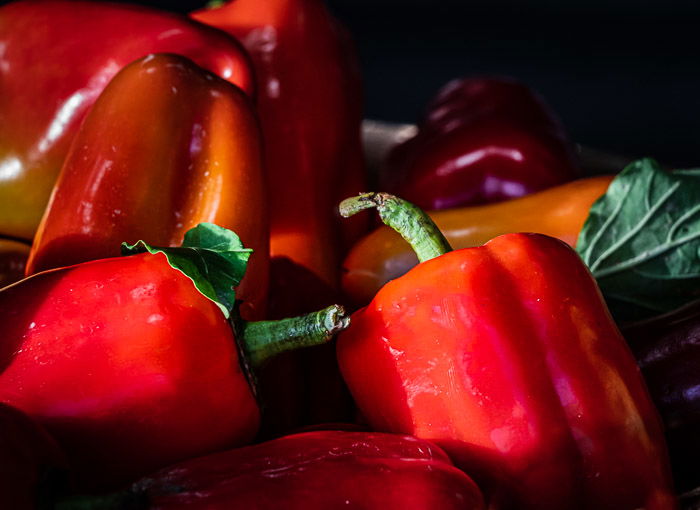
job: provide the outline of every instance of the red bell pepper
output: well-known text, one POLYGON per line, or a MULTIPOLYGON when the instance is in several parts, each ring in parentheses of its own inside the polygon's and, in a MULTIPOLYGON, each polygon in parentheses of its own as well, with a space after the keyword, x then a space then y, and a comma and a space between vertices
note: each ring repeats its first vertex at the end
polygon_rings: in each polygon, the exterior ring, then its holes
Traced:
POLYGON ((125 65, 148 54, 160 52, 177 53, 192 59, 199 65, 250 92, 253 88, 252 72, 246 55, 237 42, 230 36, 179 15, 138 6, 105 2, 24 0, 0 6, 0 174, 0 234, 26 239, 32 239, 72 139, 89 108, 112 77, 125 65))
POLYGON ((313 276, 329 288, 320 299, 326 302, 339 286, 339 267, 343 249, 356 235, 341 224, 336 208, 341 199, 363 189, 365 180, 360 136, 361 110, 361 88, 358 62, 347 36, 328 12, 322 0, 233 0, 219 7, 198 11, 192 14, 195 19, 222 29, 237 37, 247 49, 252 59, 258 84, 258 108, 265 140, 265 157, 270 186, 271 244, 273 270, 283 273, 273 281, 273 294, 281 299, 279 307, 292 304, 294 309, 277 310, 277 314, 301 313, 322 303, 309 303, 298 299, 296 285, 278 288, 276 282, 294 281, 313 276))
POLYGON ((402 509, 407 510, 484 510, 483 499, 479 490, 471 479, 453 466, 444 452, 428 442, 410 437, 377 433, 326 431, 291 435, 260 444, 187 461, 162 470, 135 483, 125 492, 100 498, 87 497, 70 500, 58 506, 59 510, 98 508, 105 510, 124 508, 126 503, 140 502, 143 509, 231 510, 235 509, 256 510, 325 510, 343 508, 370 510, 402 509))
POLYGON ((96 101, 75 137, 36 235, 27 266, 27 274, 95 259, 118 256, 120 241, 134 242, 143 238, 159 246, 178 246, 189 229, 202 222, 210 222, 235 231, 255 253, 238 293, 245 304, 242 312, 245 318, 264 318, 269 276, 267 203, 262 165, 261 136, 252 105, 240 89, 200 68, 184 57, 156 54, 138 60, 123 68, 110 82, 96 101))
POLYGON ((593 278, 572 248, 560 241, 540 234, 508 234, 495 238, 483 246, 450 252, 448 244, 428 217, 396 198, 381 194, 368 194, 342 203, 342 214, 352 214, 366 207, 378 207, 383 220, 410 241, 422 262, 403 276, 386 284, 367 307, 352 315, 352 326, 339 338, 337 346, 341 370, 364 417, 377 430, 411 434, 436 443, 485 490, 494 508, 539 509, 661 509, 676 508, 662 427, 634 359, 608 311, 593 278))
POLYGON ((234 234, 214 226, 201 225, 187 233, 183 248, 161 249, 138 245, 124 248, 128 253, 145 249, 155 253, 105 259, 41 273, 0 291, 0 367, 0 400, 23 410, 47 428, 63 448, 75 472, 77 485, 86 488, 117 487, 166 464, 251 441, 257 432, 260 412, 246 372, 239 362, 239 349, 245 362, 254 372, 270 356, 289 348, 315 344, 328 340, 333 332, 347 325, 338 306, 300 319, 255 323, 234 323, 236 334, 225 316, 235 303, 231 287, 240 281, 248 254, 234 234))
POLYGON ((41 508, 55 497, 54 492, 59 489, 61 480, 65 475, 65 459, 54 440, 36 423, 16 408, 0 403, 0 507, 4 509, 21 510, 32 510, 41 508))
POLYGON ((429 105, 416 136, 393 149, 380 173, 380 188, 408 200, 425 209, 439 209, 494 202, 518 197, 575 179, 580 173, 574 158, 572 145, 558 118, 539 96, 522 84, 512 80, 497 78, 467 78, 453 81, 442 88, 429 105))

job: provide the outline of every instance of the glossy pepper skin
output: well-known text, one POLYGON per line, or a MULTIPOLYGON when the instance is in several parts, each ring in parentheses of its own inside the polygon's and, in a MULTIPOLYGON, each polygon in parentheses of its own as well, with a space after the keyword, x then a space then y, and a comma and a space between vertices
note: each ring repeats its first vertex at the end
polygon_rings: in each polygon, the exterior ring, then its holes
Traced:
POLYGON ((661 423, 631 353, 609 313, 594 280, 576 253, 563 242, 540 234, 506 234, 479 247, 453 251, 422 262, 405 275, 385 285, 368 306, 352 315, 352 326, 337 340, 338 357, 342 373, 364 417, 375 430, 409 434, 435 442, 483 488, 493 508, 534 509, 676 509, 661 423))
MULTIPOLYGON (((121 494, 121 500, 141 501, 143 509, 240 510, 323 510, 341 508, 369 510, 413 509, 484 510, 484 504, 479 490, 471 479, 452 465, 446 454, 439 448, 426 441, 406 436, 363 432, 322 431, 291 435, 256 445, 190 460, 162 470, 135 483, 129 492, 121 494)), ((105 498, 99 507, 106 510, 119 507, 119 495, 105 498)), ((58 510, 73 510, 87 507, 65 504, 58 510)))
POLYGON ((429 105, 416 136, 397 146, 390 154, 380 174, 379 185, 381 189, 410 201, 425 209, 441 209, 495 202, 519 197, 573 180, 581 174, 575 161, 572 144, 558 118, 540 97, 523 84, 510 79, 480 77, 454 80, 443 87, 429 105))
POLYGON ((38 421, 56 438, 68 457, 79 487, 94 489, 118 486, 160 467, 191 457, 250 442, 257 432, 260 416, 258 406, 241 366, 232 328, 216 305, 196 291, 190 279, 168 265, 164 255, 144 254, 96 261, 38 274, 0 291, 0 307, 3 325, 0 346, 0 400, 24 411, 38 421))
POLYGON ((624 327, 623 332, 638 361, 654 402, 663 418, 675 481, 679 491, 694 489, 700 485, 700 475, 696 461, 700 455, 700 395, 697 390, 700 386, 700 303, 696 302, 671 313, 624 327))
POLYGON ((210 222, 237 232, 244 244, 255 251, 239 291, 240 298, 245 302, 242 312, 247 319, 264 317, 269 274, 267 200, 262 164, 261 136, 252 105, 240 89, 202 69, 183 56, 156 54, 137 60, 118 73, 98 98, 75 137, 38 230, 26 268, 27 274, 96 259, 120 255, 120 243, 146 239, 157 246, 179 246, 187 230, 202 222, 210 222))
POLYGON ((0 402, 0 507, 15 510, 33 510, 53 499, 55 490, 59 487, 66 468, 65 459, 57 444, 40 426, 19 410, 0 402))
POLYGON ((222 29, 236 36, 246 48, 252 59, 258 84, 257 104, 265 140, 265 159, 270 187, 271 251, 273 270, 280 273, 275 281, 288 284, 273 291, 280 300, 280 305, 272 305, 283 315, 308 311, 326 303, 306 303, 294 298, 284 300, 288 296, 297 296, 296 280, 308 279, 310 285, 319 285, 311 280, 315 278, 327 287, 325 301, 338 289, 338 270, 344 247, 355 238, 363 224, 342 225, 336 211, 340 200, 363 189, 365 180, 360 136, 361 102, 359 67, 356 56, 346 34, 328 12, 322 0, 233 0, 220 7, 192 13, 195 19, 222 29))
MULTIPOLYGON (((499 203, 429 212, 430 216, 454 248, 458 249, 480 245, 499 235, 516 232, 537 232, 558 238, 573 247, 592 205, 606 190, 613 176, 601 176, 578 180, 520 198, 499 203)), ((357 242, 343 262, 342 288, 347 299, 356 306, 366 306, 385 283, 404 274, 419 262, 409 245, 393 230, 385 226, 381 226, 357 242)))
POLYGON ((32 239, 72 139, 89 108, 113 76, 124 66, 137 59, 156 52, 177 53, 192 59, 199 65, 237 85, 250 94, 253 89, 252 72, 247 57, 239 44, 228 35, 178 15, 138 6, 106 2, 25 0, 0 7, 0 99, 0 234, 26 239, 32 239))
MULTIPOLYGON (((335 301, 339 293, 341 260, 350 245, 364 230, 366 224, 361 217, 357 223, 344 224, 336 212, 341 199, 365 189, 365 174, 361 144, 362 96, 358 58, 347 34, 327 10, 323 0, 232 0, 216 8, 197 11, 192 14, 195 19, 222 29, 236 37, 244 45, 252 60, 258 85, 257 106, 265 141, 265 158, 269 187, 271 273, 270 312, 273 318, 307 312, 335 301), (299 288, 314 290, 300 297, 299 288)), ((342 385, 332 350, 321 346, 293 359, 281 360, 270 371, 279 374, 290 394, 269 407, 279 409, 278 430, 308 422, 349 419, 349 398, 342 385)))

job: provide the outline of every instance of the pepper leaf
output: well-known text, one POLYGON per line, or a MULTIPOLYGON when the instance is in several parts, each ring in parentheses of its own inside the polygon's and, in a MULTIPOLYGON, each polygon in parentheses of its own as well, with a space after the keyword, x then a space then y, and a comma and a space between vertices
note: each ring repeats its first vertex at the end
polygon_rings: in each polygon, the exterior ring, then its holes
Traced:
POLYGON ((578 239, 577 250, 595 277, 613 315, 618 322, 622 322, 647 318, 675 309, 700 296, 700 169, 665 171, 653 159, 642 159, 627 166, 612 182, 606 194, 594 203, 578 239))
POLYGON ((164 253, 170 265, 190 278, 199 292, 217 304, 228 319, 235 304, 235 287, 240 284, 245 272, 252 250, 244 248, 240 239, 234 232, 210 223, 201 223, 186 233, 181 247, 154 247, 141 240, 132 245, 123 242, 121 248, 123 256, 147 252, 154 254, 164 253))

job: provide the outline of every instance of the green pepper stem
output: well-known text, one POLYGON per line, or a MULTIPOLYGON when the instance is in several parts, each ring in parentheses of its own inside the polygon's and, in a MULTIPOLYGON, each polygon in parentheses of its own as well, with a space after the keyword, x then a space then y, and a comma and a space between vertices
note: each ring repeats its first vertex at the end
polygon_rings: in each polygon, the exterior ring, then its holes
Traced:
POLYGON ((340 214, 344 217, 349 217, 365 209, 376 208, 383 222, 401 235, 411 246, 421 263, 453 250, 450 244, 432 220, 422 209, 407 201, 386 193, 361 193, 359 196, 346 199, 339 206, 340 214))
POLYGON ((244 322, 240 331, 242 348, 247 362, 255 371, 271 358, 286 351, 323 344, 329 341, 337 333, 347 328, 351 319, 340 305, 333 305, 322 310, 298 317, 272 321, 244 322))

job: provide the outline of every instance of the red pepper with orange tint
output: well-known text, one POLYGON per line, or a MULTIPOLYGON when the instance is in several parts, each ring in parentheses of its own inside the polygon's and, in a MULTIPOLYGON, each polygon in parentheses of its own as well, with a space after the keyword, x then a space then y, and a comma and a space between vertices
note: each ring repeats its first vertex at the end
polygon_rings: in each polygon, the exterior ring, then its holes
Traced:
POLYGON ((198 11, 192 14, 195 19, 222 29, 236 36, 246 48, 252 59, 258 85, 258 110, 265 139, 265 159, 270 189, 271 252, 277 304, 273 303, 273 313, 284 314, 303 312, 327 301, 337 291, 340 261, 345 248, 356 237, 363 224, 341 225, 336 206, 340 200, 363 189, 365 180, 360 136, 361 110, 361 88, 358 62, 347 35, 328 12, 322 0, 233 0, 219 7, 198 11), (325 295, 320 295, 316 304, 296 298, 299 281, 318 287, 314 279, 326 287, 325 295))
POLYGON ((240 321, 236 313, 233 289, 241 280, 249 254, 235 234, 213 225, 202 224, 187 233, 182 248, 155 248, 142 242, 122 248, 132 256, 103 259, 39 273, 0 291, 0 400, 24 411, 47 429, 66 453, 78 487, 88 490, 115 489, 149 472, 178 461, 251 442, 258 432, 261 412, 253 383, 258 370, 269 358, 288 349, 323 343, 348 322, 339 306, 299 318, 258 322, 240 321))
POLYGON ((178 246, 186 231, 201 222, 210 222, 235 231, 255 253, 238 294, 245 303, 243 313, 248 318, 264 318, 268 284, 268 241, 267 200, 262 164, 261 136, 253 108, 248 98, 240 89, 202 69, 184 57, 157 54, 133 62, 117 74, 94 104, 74 140, 37 233, 27 265, 27 274, 86 261, 119 255, 119 242, 146 239, 160 246, 178 246))
POLYGON ((610 315, 593 278, 576 253, 562 241, 539 234, 506 234, 478 247, 454 251, 425 214, 388 194, 368 194, 341 204, 344 215, 377 206, 384 221, 397 230, 412 244, 422 262, 403 276, 386 284, 369 305, 352 315, 352 326, 337 340, 338 357, 342 372, 362 414, 375 430, 410 434, 435 442, 484 489, 493 508, 550 510, 561 509, 659 510, 676 508, 662 427, 635 360, 610 315))
POLYGON ((140 500, 142 509, 233 510, 327 510, 343 508, 370 510, 484 510, 484 503, 480 491, 469 477, 453 466, 446 454, 433 444, 413 437, 364 432, 321 431, 290 435, 260 444, 191 460, 166 468, 135 483, 125 492, 104 497, 85 497, 63 502, 58 510, 97 508, 104 510, 125 508, 125 504, 140 500))
POLYGON ((408 200, 425 209, 441 209, 501 201, 518 197, 575 179, 581 173, 574 158, 573 147, 559 119, 540 97, 523 84, 510 79, 481 77, 454 80, 443 87, 431 102, 415 136, 394 148, 380 173, 380 188, 408 200))
POLYGON ((29 240, 33 237, 70 144, 88 110, 112 77, 124 66, 151 53, 164 52, 180 54, 193 60, 199 65, 250 93, 253 89, 252 73, 247 56, 238 43, 230 36, 176 14, 134 5, 74 0, 24 0, 0 6, 0 150, 0 234, 29 240))

